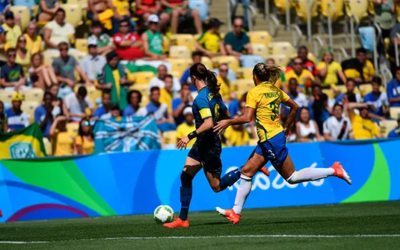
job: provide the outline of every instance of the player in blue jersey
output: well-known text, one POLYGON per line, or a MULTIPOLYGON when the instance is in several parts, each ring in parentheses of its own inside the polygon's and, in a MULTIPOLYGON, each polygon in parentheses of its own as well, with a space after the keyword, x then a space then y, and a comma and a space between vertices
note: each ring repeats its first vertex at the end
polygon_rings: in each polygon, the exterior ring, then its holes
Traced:
POLYGON ((225 106, 219 93, 220 87, 214 73, 210 71, 201 63, 196 63, 190 69, 190 78, 193 85, 197 88, 198 94, 194 101, 192 109, 195 117, 196 129, 197 130, 180 139, 177 144, 178 149, 186 148, 187 143, 194 138, 198 138, 189 153, 184 166, 181 176, 181 184, 180 193, 181 209, 179 217, 174 221, 170 223, 165 223, 164 227, 170 228, 189 227, 188 216, 189 207, 192 196, 192 181, 196 174, 203 168, 207 179, 214 192, 219 192, 234 184, 240 177, 240 170, 238 169, 231 171, 221 178, 222 164, 220 157, 221 151, 221 142, 218 133, 213 132, 214 125, 219 121, 230 117, 227 107, 225 106))

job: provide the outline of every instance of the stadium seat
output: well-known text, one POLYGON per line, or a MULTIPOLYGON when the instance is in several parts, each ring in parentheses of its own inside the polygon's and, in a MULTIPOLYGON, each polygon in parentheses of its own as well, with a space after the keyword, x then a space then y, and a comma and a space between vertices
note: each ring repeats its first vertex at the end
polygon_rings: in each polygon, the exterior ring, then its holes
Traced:
POLYGON ((311 13, 311 17, 315 17, 318 16, 318 12, 317 10, 318 4, 316 0, 298 0, 294 2, 294 6, 296 11, 296 14, 301 21, 303 22, 307 22, 307 14, 308 10, 307 5, 307 1, 310 1, 311 13))
POLYGON ((343 0, 322 0, 320 3, 321 8, 321 12, 323 16, 328 17, 328 4, 330 3, 334 6, 335 10, 330 9, 330 17, 331 17, 333 22, 335 22, 339 18, 343 16, 344 2, 343 0))
POLYGON ((347 91, 346 86, 344 85, 336 85, 334 88, 340 93, 346 93, 347 91))
POLYGON ((170 144, 175 146, 177 142, 177 132, 175 131, 167 131, 162 134, 164 144, 166 145, 170 144))
POLYGON ((288 42, 273 42, 269 44, 269 54, 283 54, 290 58, 292 54, 296 53, 296 51, 292 44, 288 42))
POLYGON ((369 93, 372 92, 372 85, 370 84, 361 84, 359 87, 360 93, 363 97, 364 96, 369 93))
POLYGON ((67 132, 68 132, 74 137, 76 137, 78 135, 79 127, 79 123, 75 122, 69 122, 71 123, 67 123, 66 128, 67 128, 67 132))
POLYGON ((35 102, 23 101, 21 106, 21 110, 25 112, 29 117, 30 124, 34 122, 34 114, 35 110, 40 104, 41 103, 35 102))
POLYGON ((241 66, 244 68, 252 68, 258 63, 265 63, 266 61, 262 56, 258 55, 243 55, 239 57, 241 66))
POLYGON ((43 141, 45 149, 47 155, 49 156, 53 154, 52 149, 52 144, 48 138, 47 137, 43 137, 43 141))
POLYGON ((143 96, 148 96, 149 94, 149 85, 147 84, 135 84, 130 87, 130 90, 138 90, 142 95, 143 96))
POLYGON ((75 48, 80 51, 87 54, 88 52, 87 39, 76 39, 75 42, 75 48))
POLYGON ((164 61, 169 62, 171 65, 171 71, 179 72, 179 74, 183 74, 184 71, 192 64, 192 60, 191 59, 173 58, 169 58, 164 60, 164 61))
MULTIPOLYGON (((263 44, 268 47, 268 45, 272 42, 273 38, 272 37, 268 32, 264 31, 252 31, 247 33, 250 39, 250 43, 253 44, 263 44)), ((286 3, 286 0, 285 1, 286 3)))
POLYGON ((331 89, 324 89, 321 91, 327 95, 329 99, 333 99, 335 98, 335 94, 333 90, 331 89))
POLYGON ((93 104, 96 104, 96 100, 99 98, 101 98, 102 92, 99 90, 94 87, 96 86, 86 86, 87 92, 88 97, 90 98, 93 104))
POLYGON ((191 51, 185 46, 171 46, 170 49, 169 56, 172 58, 187 58, 187 59, 191 58, 191 51))
POLYGON ((180 79, 182 75, 179 71, 170 71, 169 74, 178 79, 180 79))
POLYGON ((188 48, 190 51, 194 51, 195 49, 196 41, 193 35, 189 34, 173 34, 170 40, 171 44, 171 45, 176 46, 176 45, 180 46, 184 46, 188 48))
POLYGON ((47 65, 52 65, 52 61, 53 62, 55 58, 59 57, 59 51, 51 50, 45 50, 43 53, 44 63, 47 65))
POLYGON ((65 10, 66 14, 66 22, 70 23, 72 26, 76 27, 82 24, 82 10, 80 6, 76 4, 64 4, 60 6, 65 10))
POLYGON ((76 5, 80 6, 83 11, 85 8, 85 11, 88 7, 88 0, 67 0, 67 4, 72 5, 76 5))
POLYGON ((252 79, 237 79, 239 80, 232 81, 231 84, 231 89, 234 91, 243 91, 247 92, 248 91, 253 87, 254 87, 254 83, 252 79))
POLYGON ((7 103, 11 103, 12 98, 13 94, 17 93, 14 91, 6 91, 2 89, 0 91, 0 100, 7 103))
POLYGON ((289 57, 284 54, 272 54, 274 55, 270 55, 269 54, 268 59, 273 59, 275 61, 276 65, 278 65, 282 67, 287 67, 285 66, 289 63, 290 59, 289 57))
POLYGON ((357 17, 360 22, 365 18, 368 16, 368 10, 369 2, 366 0, 348 0, 345 2, 346 14, 349 16, 355 15, 357 17))
MULTIPOLYGON (((13 0, 12 2, 12 6, 23 6, 27 8, 27 9, 31 11, 34 6, 37 6, 36 0, 13 0)), ((36 16, 35 13, 33 13, 33 15, 34 16, 36 16)))
POLYGON ((277 9, 277 14, 281 15, 285 15, 286 13, 287 8, 291 9, 293 5, 293 0, 290 0, 289 2, 286 0, 274 0, 274 4, 277 9))
POLYGON ((138 84, 147 84, 149 83, 151 79, 155 77, 155 74, 153 72, 149 71, 144 71, 146 72, 138 72, 132 73, 132 77, 133 77, 135 83, 138 84))
POLYGON ((253 52, 254 55, 259 55, 265 59, 268 58, 269 53, 268 52, 268 48, 263 44, 252 44, 253 52))
POLYGON ((210 58, 209 58, 205 56, 204 55, 201 59, 201 63, 203 63, 208 69, 212 69, 213 68, 213 64, 210 58))
POLYGON ((252 80, 253 78, 253 69, 251 68, 239 68, 237 72, 237 75, 238 79, 248 79, 252 80))
POLYGON ((76 59, 79 64, 80 62, 80 61, 88 54, 78 50, 71 50, 69 53, 69 55, 74 57, 76 59))
POLYGON ((144 107, 148 105, 150 101, 149 96, 145 95, 142 95, 142 99, 140 105, 142 107, 144 107))
POLYGON ((387 137, 388 133, 397 127, 398 124, 396 120, 383 120, 385 121, 380 121, 379 124, 381 134, 385 137, 387 137))
POLYGON ((24 31, 28 24, 31 19, 31 13, 29 8, 25 6, 11 6, 10 9, 14 14, 15 16, 19 16, 21 20, 22 31, 24 31))
POLYGON ((390 117, 396 120, 399 119, 400 119, 400 107, 390 107, 390 117))
POLYGON ((44 93, 42 89, 38 88, 34 88, 30 89, 23 90, 22 93, 24 97, 24 101, 35 102, 42 103, 43 99, 43 97, 44 93))
POLYGON ((239 61, 235 58, 237 57, 231 56, 219 56, 211 59, 211 60, 213 64, 213 68, 218 68, 220 64, 222 64, 226 63, 230 69, 231 69, 235 72, 238 70, 239 66, 239 61))

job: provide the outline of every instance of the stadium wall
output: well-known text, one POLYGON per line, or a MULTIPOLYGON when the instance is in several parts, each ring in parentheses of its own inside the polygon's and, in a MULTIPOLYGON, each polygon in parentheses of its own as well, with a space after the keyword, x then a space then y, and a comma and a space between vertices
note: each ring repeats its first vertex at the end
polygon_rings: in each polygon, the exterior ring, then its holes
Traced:
MULTIPOLYGON (((129 152, 70 158, 42 158, 27 160, 0 160, 0 208, 3 213, 2 222, 48 219, 122 215, 151 213, 159 204, 168 204, 178 212, 180 206, 179 199, 180 174, 187 152, 175 150, 129 152)), ((375 141, 336 143, 305 143, 287 145, 297 169, 308 167, 327 167, 340 160, 352 178, 354 184, 350 186, 340 179, 332 178, 294 185, 287 184, 269 164, 270 178, 260 173, 255 176, 252 191, 245 208, 252 208, 357 202, 396 200, 400 199, 400 160, 399 155, 400 141, 379 140, 375 141)), ((233 204, 236 192, 236 186, 217 194, 213 192, 203 174, 199 173, 194 182, 194 193, 191 207, 192 211, 212 210, 217 206, 229 208, 233 204)), ((223 172, 243 165, 252 151, 254 147, 239 147, 235 148, 224 148, 222 155, 224 167, 223 172)))

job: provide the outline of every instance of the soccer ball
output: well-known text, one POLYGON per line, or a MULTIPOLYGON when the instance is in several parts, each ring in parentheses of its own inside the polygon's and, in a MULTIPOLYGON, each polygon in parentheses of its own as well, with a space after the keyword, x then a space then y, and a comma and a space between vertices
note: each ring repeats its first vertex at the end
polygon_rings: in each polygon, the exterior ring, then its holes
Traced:
POLYGON ((165 205, 161 205, 157 207, 154 212, 154 220, 158 223, 164 223, 173 221, 174 213, 173 209, 169 206, 165 205))

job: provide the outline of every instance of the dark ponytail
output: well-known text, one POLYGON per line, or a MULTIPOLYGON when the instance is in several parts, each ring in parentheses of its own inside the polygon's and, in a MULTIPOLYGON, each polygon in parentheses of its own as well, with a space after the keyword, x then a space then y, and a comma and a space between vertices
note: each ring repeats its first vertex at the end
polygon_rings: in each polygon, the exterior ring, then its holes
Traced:
POLYGON ((217 80, 216 75, 215 73, 207 69, 204 65, 200 63, 195 63, 190 69, 190 75, 191 77, 195 76, 197 79, 202 80, 205 82, 209 90, 212 94, 214 96, 215 96, 219 95, 220 87, 220 85, 217 80))

